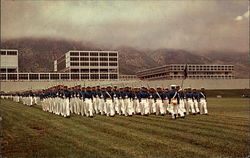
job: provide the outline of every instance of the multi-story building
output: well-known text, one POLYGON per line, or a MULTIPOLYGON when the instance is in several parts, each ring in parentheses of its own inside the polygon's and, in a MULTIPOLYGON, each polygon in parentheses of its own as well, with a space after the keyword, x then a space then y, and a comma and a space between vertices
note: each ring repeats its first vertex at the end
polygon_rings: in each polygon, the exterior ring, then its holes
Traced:
POLYGON ((118 53, 117 51, 85 51, 71 50, 73 51, 69 51, 62 56, 56 60, 54 62, 54 70, 58 72, 60 72, 81 73, 82 77, 80 78, 85 79, 118 79, 119 77, 118 53))
POLYGON ((169 64, 171 65, 166 65, 158 67, 147 69, 140 71, 139 71, 135 74, 141 79, 151 80, 158 79, 180 79, 184 78, 184 70, 187 65, 187 78, 192 79, 234 79, 234 65, 228 65, 208 64, 169 64))
POLYGON ((10 49, 1 49, 0 58, 0 72, 3 73, 9 73, 18 72, 18 50, 10 49))

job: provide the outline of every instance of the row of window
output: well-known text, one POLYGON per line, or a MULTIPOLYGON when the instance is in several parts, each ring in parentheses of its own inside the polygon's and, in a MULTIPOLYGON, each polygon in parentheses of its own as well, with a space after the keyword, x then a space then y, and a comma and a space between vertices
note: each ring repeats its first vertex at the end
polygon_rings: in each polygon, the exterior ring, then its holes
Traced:
MULTIPOLYGON (((189 76, 186 78, 195 79, 230 79, 234 78, 234 77, 230 75, 231 76, 189 76)), ((170 76, 171 79, 181 79, 184 77, 182 76, 170 76)))
MULTIPOLYGON (((191 71, 195 70, 198 71, 215 70, 234 70, 234 67, 232 66, 188 66, 187 70, 188 68, 188 71, 192 70, 191 71)), ((186 68, 183 66, 171 66, 171 70, 180 70, 182 71, 186 68)))
POLYGON ((1 55, 17 55, 17 51, 1 51, 1 55))
POLYGON ((79 57, 81 58, 77 57, 70 57, 70 61, 117 61, 117 58, 104 58, 90 57, 91 58, 85 57, 79 57))
MULTIPOLYGON (((95 63, 94 61, 94 63, 84 62, 79 63, 77 62, 72 62, 71 61, 70 66, 99 66, 99 63, 95 63)), ((100 66, 116 66, 119 64, 115 63, 100 63, 100 66)))
POLYGON ((110 72, 108 73, 112 72, 110 73, 115 72, 113 73, 117 72, 117 69, 70 69, 70 72, 75 72, 80 73, 78 72, 85 73, 107 73, 110 72))
POLYGON ((4 74, 0 74, 0 80, 50 80, 63 80, 74 79, 78 80, 83 79, 118 79, 118 75, 116 74, 63 74, 59 75, 59 74, 40 74, 18 74, 20 75, 14 74, 7 74, 9 75, 4 74))
POLYGON ((116 53, 112 53, 98 52, 70 52, 70 56, 118 56, 118 54, 116 53))

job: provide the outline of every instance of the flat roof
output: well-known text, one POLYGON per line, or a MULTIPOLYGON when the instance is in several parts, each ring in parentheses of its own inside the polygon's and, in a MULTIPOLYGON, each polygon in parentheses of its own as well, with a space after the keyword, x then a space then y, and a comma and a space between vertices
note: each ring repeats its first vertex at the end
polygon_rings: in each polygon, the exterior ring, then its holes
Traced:
POLYGON ((0 49, 0 51, 19 51, 16 49, 0 49))

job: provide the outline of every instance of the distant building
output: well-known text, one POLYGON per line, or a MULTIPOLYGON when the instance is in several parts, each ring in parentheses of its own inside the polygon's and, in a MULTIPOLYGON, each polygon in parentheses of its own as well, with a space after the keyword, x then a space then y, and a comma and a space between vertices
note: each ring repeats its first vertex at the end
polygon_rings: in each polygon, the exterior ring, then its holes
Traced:
MULTIPOLYGON (((234 65, 229 65, 209 64, 187 64, 187 78, 192 79, 234 79, 234 65)), ((139 71, 135 74, 139 77, 138 78, 147 80, 166 79, 180 79, 184 78, 184 70, 186 65, 184 64, 169 64, 171 65, 166 65, 158 67, 147 69, 140 71, 139 71)))
POLYGON ((54 71, 60 72, 81 73, 81 79, 118 79, 119 77, 118 55, 118 51, 79 51, 73 50, 66 53, 62 56, 56 60, 54 62, 54 71))
POLYGON ((10 49, 1 49, 0 58, 0 72, 3 73, 9 73, 18 72, 18 50, 10 49))

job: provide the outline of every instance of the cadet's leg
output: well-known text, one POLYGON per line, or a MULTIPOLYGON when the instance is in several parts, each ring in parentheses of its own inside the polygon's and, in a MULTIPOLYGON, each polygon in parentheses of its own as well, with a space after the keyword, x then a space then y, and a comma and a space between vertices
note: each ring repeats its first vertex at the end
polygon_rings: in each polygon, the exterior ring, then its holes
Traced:
POLYGON ((176 119, 177 113, 177 104, 171 104, 173 108, 172 117, 172 119, 176 119))
POLYGON ((69 117, 70 115, 69 101, 68 97, 67 99, 66 97, 66 105, 65 103, 66 107, 66 117, 69 117))

